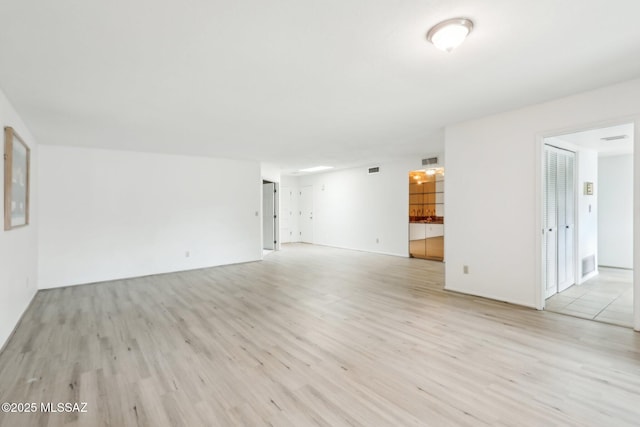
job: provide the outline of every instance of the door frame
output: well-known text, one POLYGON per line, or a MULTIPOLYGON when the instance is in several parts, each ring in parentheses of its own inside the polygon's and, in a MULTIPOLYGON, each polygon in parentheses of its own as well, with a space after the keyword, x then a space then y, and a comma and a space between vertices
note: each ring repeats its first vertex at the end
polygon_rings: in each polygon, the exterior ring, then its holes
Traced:
MULTIPOLYGON (((536 309, 545 310, 545 297, 544 292, 545 282, 543 268, 543 261, 544 251, 542 231, 543 208, 544 152, 545 138, 566 134, 631 123, 634 125, 634 175, 633 204, 634 208, 633 259, 634 272, 633 287, 634 330, 640 331, 640 188, 640 115, 633 115, 586 123, 581 125, 561 128, 540 132, 535 135, 536 144, 535 155, 535 207, 537 213, 535 227, 536 256, 535 281, 538 285, 535 289, 536 309)), ((579 233, 579 223, 576 229, 576 237, 579 233)), ((579 256, 575 256, 575 261, 580 263, 579 256)), ((576 254, 580 248, 575 246, 576 254)), ((578 198, 578 190, 574 196, 578 198)), ((579 191, 579 182, 576 182, 579 191)))
MULTIPOLYGON (((260 245, 261 249, 260 252, 262 255, 264 248, 264 232, 263 228, 264 202, 264 189, 263 184, 274 184, 275 193, 274 200, 274 234, 275 240, 274 251, 279 251, 281 247, 279 226, 280 226, 279 202, 280 184, 281 183, 262 178, 261 182, 260 191, 260 208, 259 212, 260 218, 260 245)), ((265 258, 263 254, 261 258, 265 258)))

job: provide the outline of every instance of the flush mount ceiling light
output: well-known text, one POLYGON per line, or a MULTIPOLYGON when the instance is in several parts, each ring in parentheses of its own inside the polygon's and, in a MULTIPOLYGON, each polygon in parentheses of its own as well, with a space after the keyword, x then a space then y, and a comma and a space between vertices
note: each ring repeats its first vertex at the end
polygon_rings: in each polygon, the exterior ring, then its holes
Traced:
POLYGON ((473 28, 473 23, 471 20, 464 18, 454 18, 439 23, 430 29, 427 34, 427 40, 434 44, 439 49, 448 52, 450 52, 461 44, 471 32, 473 28))
POLYGON ((317 172, 332 169, 334 168, 331 166, 315 166, 317 167, 312 167, 304 169, 300 169, 299 172, 317 172))
POLYGON ((610 141, 614 141, 628 138, 628 135, 617 135, 615 136, 604 137, 600 139, 608 142, 610 141))

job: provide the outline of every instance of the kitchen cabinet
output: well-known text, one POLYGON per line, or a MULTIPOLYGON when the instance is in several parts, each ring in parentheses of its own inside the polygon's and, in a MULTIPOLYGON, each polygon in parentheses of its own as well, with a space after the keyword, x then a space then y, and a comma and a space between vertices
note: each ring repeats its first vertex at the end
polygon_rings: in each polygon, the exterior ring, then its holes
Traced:
POLYGON ((411 222, 429 221, 430 222, 442 222, 444 215, 444 176, 437 173, 433 175, 425 175, 421 178, 420 175, 413 175, 409 187, 409 215, 411 222), (419 176, 419 180, 414 178, 419 176))

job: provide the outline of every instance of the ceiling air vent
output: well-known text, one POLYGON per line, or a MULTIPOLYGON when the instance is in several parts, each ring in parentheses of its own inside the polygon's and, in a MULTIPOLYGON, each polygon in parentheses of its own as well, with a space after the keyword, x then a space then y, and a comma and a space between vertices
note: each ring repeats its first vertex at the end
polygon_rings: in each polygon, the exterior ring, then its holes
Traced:
POLYGON ((629 136, 627 135, 618 135, 616 136, 604 137, 600 139, 604 141, 613 141, 618 140, 625 139, 629 136))
POLYGON ((430 157, 432 158, 428 158, 422 159, 422 165, 425 166, 431 166, 438 165, 439 161, 438 157, 430 157))
POLYGON ((378 167, 372 167, 368 169, 368 174, 376 174, 380 172, 380 168, 378 167))

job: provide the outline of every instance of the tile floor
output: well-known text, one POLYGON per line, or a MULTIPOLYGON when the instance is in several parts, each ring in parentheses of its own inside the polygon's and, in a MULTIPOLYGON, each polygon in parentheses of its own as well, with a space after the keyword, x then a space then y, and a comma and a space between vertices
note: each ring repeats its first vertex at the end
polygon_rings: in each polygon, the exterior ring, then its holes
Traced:
POLYGON ((632 327, 633 323, 633 271, 620 269, 599 267, 599 275, 579 285, 575 285, 562 292, 551 297, 546 300, 545 309, 550 311, 622 326, 632 327))

